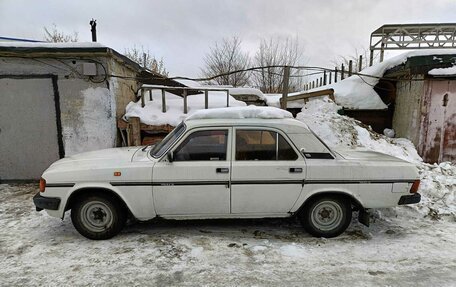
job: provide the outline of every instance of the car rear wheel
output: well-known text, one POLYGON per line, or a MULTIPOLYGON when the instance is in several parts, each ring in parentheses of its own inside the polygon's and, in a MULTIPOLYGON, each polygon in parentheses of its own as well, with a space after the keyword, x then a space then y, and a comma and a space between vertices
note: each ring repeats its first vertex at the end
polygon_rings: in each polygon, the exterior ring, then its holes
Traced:
POLYGON ((315 237, 324 237, 328 238, 335 237, 344 232, 351 222, 352 214, 350 200, 339 196, 322 196, 312 200, 305 205, 303 210, 299 213, 299 218, 305 230, 315 237))
POLYGON ((80 234, 90 239, 97 240, 109 239, 118 234, 124 226, 126 221, 126 213, 124 209, 117 200, 107 195, 97 194, 83 197, 74 204, 71 211, 71 217, 73 225, 80 234))

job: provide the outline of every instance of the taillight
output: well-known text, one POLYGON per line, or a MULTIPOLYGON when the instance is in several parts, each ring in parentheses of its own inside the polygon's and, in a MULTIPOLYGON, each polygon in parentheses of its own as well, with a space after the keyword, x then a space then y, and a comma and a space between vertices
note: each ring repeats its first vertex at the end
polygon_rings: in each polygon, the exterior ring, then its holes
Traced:
POLYGON ((40 192, 44 192, 45 190, 46 184, 46 180, 42 178, 40 178, 39 187, 40 192))
POLYGON ((420 184, 420 180, 415 180, 412 185, 410 191, 410 193, 416 193, 418 190, 420 184))

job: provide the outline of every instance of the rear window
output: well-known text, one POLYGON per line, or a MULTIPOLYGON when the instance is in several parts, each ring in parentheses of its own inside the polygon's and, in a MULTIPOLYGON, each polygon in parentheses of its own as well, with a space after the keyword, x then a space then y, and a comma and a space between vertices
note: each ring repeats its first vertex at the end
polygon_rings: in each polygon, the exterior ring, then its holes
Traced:
POLYGON ((299 157, 294 150, 284 137, 277 132, 265 130, 236 130, 236 136, 235 159, 239 161, 252 160, 266 161, 277 160, 295 160, 299 157))

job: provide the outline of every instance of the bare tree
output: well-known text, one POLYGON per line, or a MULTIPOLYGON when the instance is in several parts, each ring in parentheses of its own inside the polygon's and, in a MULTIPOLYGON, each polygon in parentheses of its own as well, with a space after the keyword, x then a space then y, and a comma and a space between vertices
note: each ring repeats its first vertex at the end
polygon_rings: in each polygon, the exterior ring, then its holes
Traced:
POLYGON ((142 66, 154 72, 164 76, 168 78, 169 72, 166 70, 163 58, 161 58, 158 60, 151 54, 149 50, 145 50, 143 46, 140 49, 135 46, 132 48, 125 50, 125 56, 136 62, 142 66))
MULTIPOLYGON (((250 63, 250 59, 249 54, 241 51, 241 40, 235 36, 231 38, 224 38, 221 43, 216 42, 214 46, 210 50, 210 51, 204 58, 205 66, 202 70, 203 75, 206 77, 210 77, 235 71, 246 69, 250 63)), ((249 73, 244 71, 219 77, 213 80, 220 85, 230 85, 236 87, 241 87, 247 85, 249 81, 249 73)))
MULTIPOLYGON (((297 66, 301 59, 303 51, 298 42, 297 39, 289 38, 282 40, 279 38, 271 38, 262 40, 259 48, 254 58, 254 66, 267 67, 260 70, 254 71, 252 76, 253 84, 265 93, 281 93, 283 84, 283 68, 278 66, 297 66)), ((304 82, 302 73, 296 73, 295 71, 289 82, 289 91, 294 91, 302 89, 302 85, 304 82)))
MULTIPOLYGON (((340 67, 342 63, 345 67, 345 69, 348 69, 349 64, 350 60, 352 61, 353 69, 354 72, 359 71, 365 68, 369 65, 370 50, 364 47, 359 47, 361 48, 355 48, 352 54, 350 55, 342 56, 344 55, 338 55, 335 59, 330 62, 337 67, 340 67), (360 63, 360 56, 362 56, 361 69, 359 69, 360 63)), ((374 62, 377 57, 378 59, 378 54, 374 56, 374 62)))
POLYGON ((44 31, 45 31, 44 38, 46 42, 58 43, 63 42, 78 42, 78 34, 77 32, 73 32, 73 34, 66 34, 63 32, 58 30, 56 24, 53 24, 51 28, 43 27, 44 31))

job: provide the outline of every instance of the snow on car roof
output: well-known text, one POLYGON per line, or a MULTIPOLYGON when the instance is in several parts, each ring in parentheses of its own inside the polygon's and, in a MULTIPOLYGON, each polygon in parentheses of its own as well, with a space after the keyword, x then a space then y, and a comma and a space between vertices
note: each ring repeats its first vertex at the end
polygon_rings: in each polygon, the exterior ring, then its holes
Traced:
POLYGON ((285 110, 280 109, 273 107, 261 107, 250 105, 252 106, 242 107, 216 108, 214 109, 201 110, 197 111, 188 117, 187 120, 204 119, 244 119, 249 118, 272 119, 276 119, 293 118, 292 114, 285 110))

